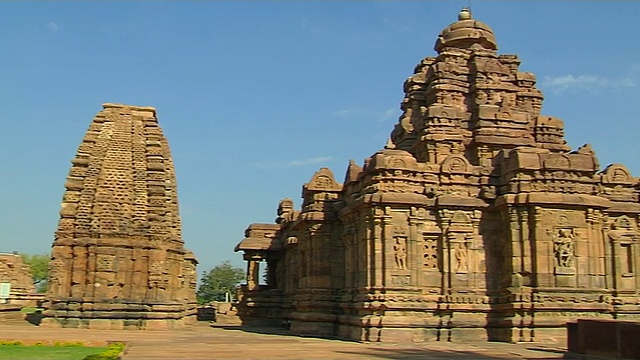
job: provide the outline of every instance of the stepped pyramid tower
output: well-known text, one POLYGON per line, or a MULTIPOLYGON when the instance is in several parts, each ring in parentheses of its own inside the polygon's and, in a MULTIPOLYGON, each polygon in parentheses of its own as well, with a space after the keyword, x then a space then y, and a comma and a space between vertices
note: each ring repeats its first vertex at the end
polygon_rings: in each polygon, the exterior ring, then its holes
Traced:
POLYGON ((500 55, 493 31, 464 9, 457 20, 442 31, 435 42, 436 56, 423 59, 404 85, 403 112, 386 146, 359 165, 351 161, 342 185, 328 168, 319 169, 303 187, 301 210, 295 210, 291 198, 281 201, 275 224, 251 224, 235 251, 242 251, 248 264, 248 283, 242 287, 240 314, 245 321, 281 322, 289 324, 293 332, 368 341, 456 341, 464 338, 513 341, 530 341, 565 334, 565 323, 580 317, 640 319, 640 181, 621 164, 611 164, 602 170, 589 144, 572 151, 565 141, 563 121, 540 113, 543 97, 533 74, 519 71, 520 60, 514 55, 500 55), (267 261, 267 285, 258 285, 258 266, 267 261))
POLYGON ((195 315, 196 258, 185 247, 182 239, 174 168, 168 144, 158 123, 155 108, 103 103, 103 110, 96 115, 78 149, 68 176, 60 212, 60 218, 52 248, 49 285, 45 306, 43 325, 69 327, 109 329, 160 329, 177 327, 193 320, 195 315))

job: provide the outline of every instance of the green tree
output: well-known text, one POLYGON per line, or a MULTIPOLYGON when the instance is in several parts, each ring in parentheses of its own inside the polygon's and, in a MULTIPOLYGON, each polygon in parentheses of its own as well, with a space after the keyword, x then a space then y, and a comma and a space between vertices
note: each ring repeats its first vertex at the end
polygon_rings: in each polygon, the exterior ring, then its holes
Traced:
POLYGON ((47 254, 36 254, 32 255, 28 254, 20 254, 22 258, 24 263, 30 268, 32 275, 33 282, 35 286, 37 292, 41 293, 46 292, 49 273, 49 266, 50 256, 47 254))
POLYGON ((197 292, 197 300, 199 304, 204 304, 213 301, 224 301, 227 293, 234 294, 236 286, 246 277, 243 269, 233 266, 229 261, 225 261, 216 266, 208 272, 204 271, 202 275, 201 282, 197 292))

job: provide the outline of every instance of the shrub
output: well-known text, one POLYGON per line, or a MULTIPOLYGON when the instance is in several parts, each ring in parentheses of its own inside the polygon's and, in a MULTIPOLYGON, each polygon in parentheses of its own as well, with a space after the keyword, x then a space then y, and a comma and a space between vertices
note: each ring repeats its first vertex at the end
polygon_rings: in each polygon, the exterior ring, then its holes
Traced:
POLYGON ((82 360, 117 360, 119 356, 125 348, 126 344, 118 342, 114 343, 108 345, 108 349, 102 353, 89 355, 82 360))
POLYGON ((15 340, 0 340, 0 346, 18 346, 23 344, 19 341, 15 340))

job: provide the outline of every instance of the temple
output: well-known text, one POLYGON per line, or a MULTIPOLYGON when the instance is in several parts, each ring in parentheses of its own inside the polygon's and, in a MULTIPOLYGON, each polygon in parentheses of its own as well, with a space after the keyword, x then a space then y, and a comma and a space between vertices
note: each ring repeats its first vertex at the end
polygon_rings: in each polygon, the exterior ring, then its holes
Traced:
POLYGON ((623 165, 613 163, 602 170, 589 144, 573 150, 566 144, 562 120, 540 114, 543 98, 533 74, 519 71, 520 59, 515 55, 498 55, 496 38, 488 25, 474 19, 465 8, 456 21, 441 32, 434 46, 438 56, 422 59, 404 85, 403 112, 385 147, 365 160, 362 166, 350 161, 342 185, 328 168, 319 169, 303 187, 301 210, 295 210, 292 199, 281 200, 275 224, 251 224, 235 250, 243 252, 248 265, 248 281, 240 290, 239 314, 245 322, 262 321, 287 324, 293 333, 329 336, 362 341, 455 341, 467 338, 507 341, 533 341, 564 334, 565 323, 576 318, 640 319, 639 178, 633 177, 623 165), (266 285, 259 285, 259 263, 266 263, 266 285))
POLYGON ((157 121, 155 108, 107 103, 103 105, 103 110, 96 115, 79 147, 68 176, 60 212, 60 218, 52 248, 49 287, 46 297, 43 326, 107 329, 162 329, 178 327, 195 320, 196 258, 185 247, 182 239, 174 168, 168 144, 157 121))

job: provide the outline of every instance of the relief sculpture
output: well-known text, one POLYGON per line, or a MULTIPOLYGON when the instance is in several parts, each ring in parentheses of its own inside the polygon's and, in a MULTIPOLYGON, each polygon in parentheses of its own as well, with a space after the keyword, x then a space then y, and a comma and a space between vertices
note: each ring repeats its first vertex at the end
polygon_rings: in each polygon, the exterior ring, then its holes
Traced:
POLYGON ((554 241, 554 249, 556 264, 557 267, 566 268, 573 268, 574 252, 574 246, 573 241, 574 237, 572 229, 558 229, 556 238, 554 241))
POLYGON ((407 259, 406 238, 402 237, 397 237, 394 246, 394 256, 397 269, 407 269, 406 263, 407 259))
POLYGON ((468 268, 468 256, 467 245, 464 243, 457 243, 455 247, 455 272, 460 273, 467 272, 468 268))

